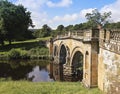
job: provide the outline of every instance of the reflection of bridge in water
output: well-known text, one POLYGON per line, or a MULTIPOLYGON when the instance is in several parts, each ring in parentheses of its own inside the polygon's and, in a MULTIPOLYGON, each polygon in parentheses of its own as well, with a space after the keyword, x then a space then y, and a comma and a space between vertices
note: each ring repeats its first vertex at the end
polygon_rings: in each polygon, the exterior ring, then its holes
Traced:
POLYGON ((52 64, 51 65, 52 70, 51 71, 55 79, 55 80, 70 81, 82 81, 85 86, 88 87, 93 87, 97 86, 102 90, 106 92, 117 92, 120 90, 120 86, 117 84, 115 83, 120 83, 120 67, 117 66, 120 66, 120 32, 117 30, 103 30, 93 29, 95 30, 90 30, 80 31, 70 32, 64 35, 60 35, 50 41, 50 53, 53 57, 54 59, 52 64), (118 91, 116 91, 117 89, 115 88, 118 88, 118 91), (114 87, 111 86, 115 85, 114 86, 114 87), (115 74, 116 72, 116 76, 115 74))

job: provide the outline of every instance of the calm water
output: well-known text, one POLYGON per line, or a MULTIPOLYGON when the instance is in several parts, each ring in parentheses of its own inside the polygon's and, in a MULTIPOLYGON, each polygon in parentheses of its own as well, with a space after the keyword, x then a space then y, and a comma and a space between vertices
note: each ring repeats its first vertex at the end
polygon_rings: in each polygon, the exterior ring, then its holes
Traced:
POLYGON ((18 60, 16 61, 0 61, 0 78, 8 79, 17 80, 27 80, 35 82, 44 81, 42 82, 53 81, 55 80, 51 79, 49 75, 50 73, 49 74, 50 69, 49 65, 49 61, 39 61, 35 60, 29 61, 22 61, 18 60))

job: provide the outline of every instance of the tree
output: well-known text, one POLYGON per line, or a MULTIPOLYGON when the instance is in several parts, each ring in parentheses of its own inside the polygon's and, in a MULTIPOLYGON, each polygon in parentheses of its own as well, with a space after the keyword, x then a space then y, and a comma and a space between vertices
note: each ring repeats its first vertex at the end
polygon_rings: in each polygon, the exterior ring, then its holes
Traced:
POLYGON ((44 25, 43 25, 41 30, 40 31, 41 37, 46 37, 51 35, 52 29, 46 24, 44 25))
POLYGON ((59 25, 56 30, 57 34, 59 34, 63 33, 65 27, 63 25, 59 25))
POLYGON ((67 31, 69 31, 73 30, 73 25, 69 25, 65 27, 66 32, 67 31))
POLYGON ((117 23, 107 23, 105 26, 105 28, 114 29, 120 29, 120 22, 115 22, 117 23))
POLYGON ((64 30, 64 26, 63 25, 59 25, 56 30, 59 31, 63 31, 64 30))
POLYGON ((106 12, 102 14, 100 12, 99 13, 97 9, 96 9, 91 12, 93 13, 87 13, 85 17, 89 20, 88 21, 92 26, 94 28, 98 26, 103 27, 107 22, 108 24, 108 18, 110 18, 111 12, 106 12))
MULTIPOLYGON (((27 30, 29 26, 30 26, 34 27, 33 26, 30 14, 31 14, 28 10, 21 5, 15 5, 11 3, 6 0, 0 0, 0 34, 5 36, 4 37, 4 38, 9 41, 9 43, 10 45, 12 40, 13 40, 22 38, 25 33, 27 30)), ((0 40, 4 42, 3 37, 2 40, 0 40)))
POLYGON ((78 24, 77 23, 74 27, 74 30, 79 30, 80 29, 80 25, 78 24))

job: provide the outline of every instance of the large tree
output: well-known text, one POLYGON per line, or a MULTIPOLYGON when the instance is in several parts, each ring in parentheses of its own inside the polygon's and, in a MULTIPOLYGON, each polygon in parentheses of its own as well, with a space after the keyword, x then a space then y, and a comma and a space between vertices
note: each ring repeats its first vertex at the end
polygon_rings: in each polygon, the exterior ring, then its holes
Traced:
POLYGON ((42 30, 41 28, 40 33, 41 37, 47 37, 51 35, 52 29, 46 24, 45 23, 42 27, 42 30))
POLYGON ((19 5, 15 5, 10 2, 9 2, 6 0, 0 0, 0 35, 3 36, 4 36, 4 38, 0 38, 0 41, 3 45, 4 43, 4 39, 8 40, 11 45, 11 40, 18 39, 22 37, 23 37, 24 34, 27 30, 29 26, 33 26, 30 14, 32 14, 25 8, 23 7, 25 6, 19 5))
POLYGON ((62 25, 58 25, 60 26, 57 26, 56 32, 58 33, 56 34, 60 34, 64 32, 64 28, 66 28, 62 25))
POLYGON ((93 28, 98 27, 96 26, 102 27, 108 22, 108 18, 110 18, 111 12, 105 12, 102 14, 96 9, 95 9, 91 12, 93 13, 88 13, 86 14, 86 18, 87 18, 89 23, 91 24, 93 28))

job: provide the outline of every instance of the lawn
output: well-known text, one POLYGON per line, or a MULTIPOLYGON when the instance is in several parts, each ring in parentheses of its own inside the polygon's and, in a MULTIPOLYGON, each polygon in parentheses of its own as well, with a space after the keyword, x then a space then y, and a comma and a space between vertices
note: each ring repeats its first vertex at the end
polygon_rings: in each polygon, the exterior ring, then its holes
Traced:
POLYGON ((5 81, 1 82, 0 83, 0 94, 103 94, 98 88, 94 88, 88 89, 83 87, 80 82, 36 82, 32 83, 34 82, 20 81, 11 81, 3 82, 5 81))
POLYGON ((48 37, 44 38, 39 38, 30 40, 22 41, 16 41, 11 43, 13 44, 9 45, 7 41, 4 46, 0 46, 0 58, 7 58, 8 54, 9 54, 11 49, 17 50, 21 53, 25 53, 26 54, 30 57, 35 57, 39 56, 44 55, 44 56, 49 54, 49 51, 47 47, 46 46, 46 40, 47 42, 50 38, 51 37, 48 37))
POLYGON ((5 46, 4 44, 3 48, 0 44, 0 53, 4 53, 7 52, 13 48, 18 49, 30 50, 31 48, 40 47, 45 47, 39 43, 41 42, 39 41, 47 41, 51 38, 50 37, 46 37, 44 38, 39 38, 30 40, 22 41, 16 41, 11 43, 13 44, 9 45, 8 42, 5 42, 5 46))

